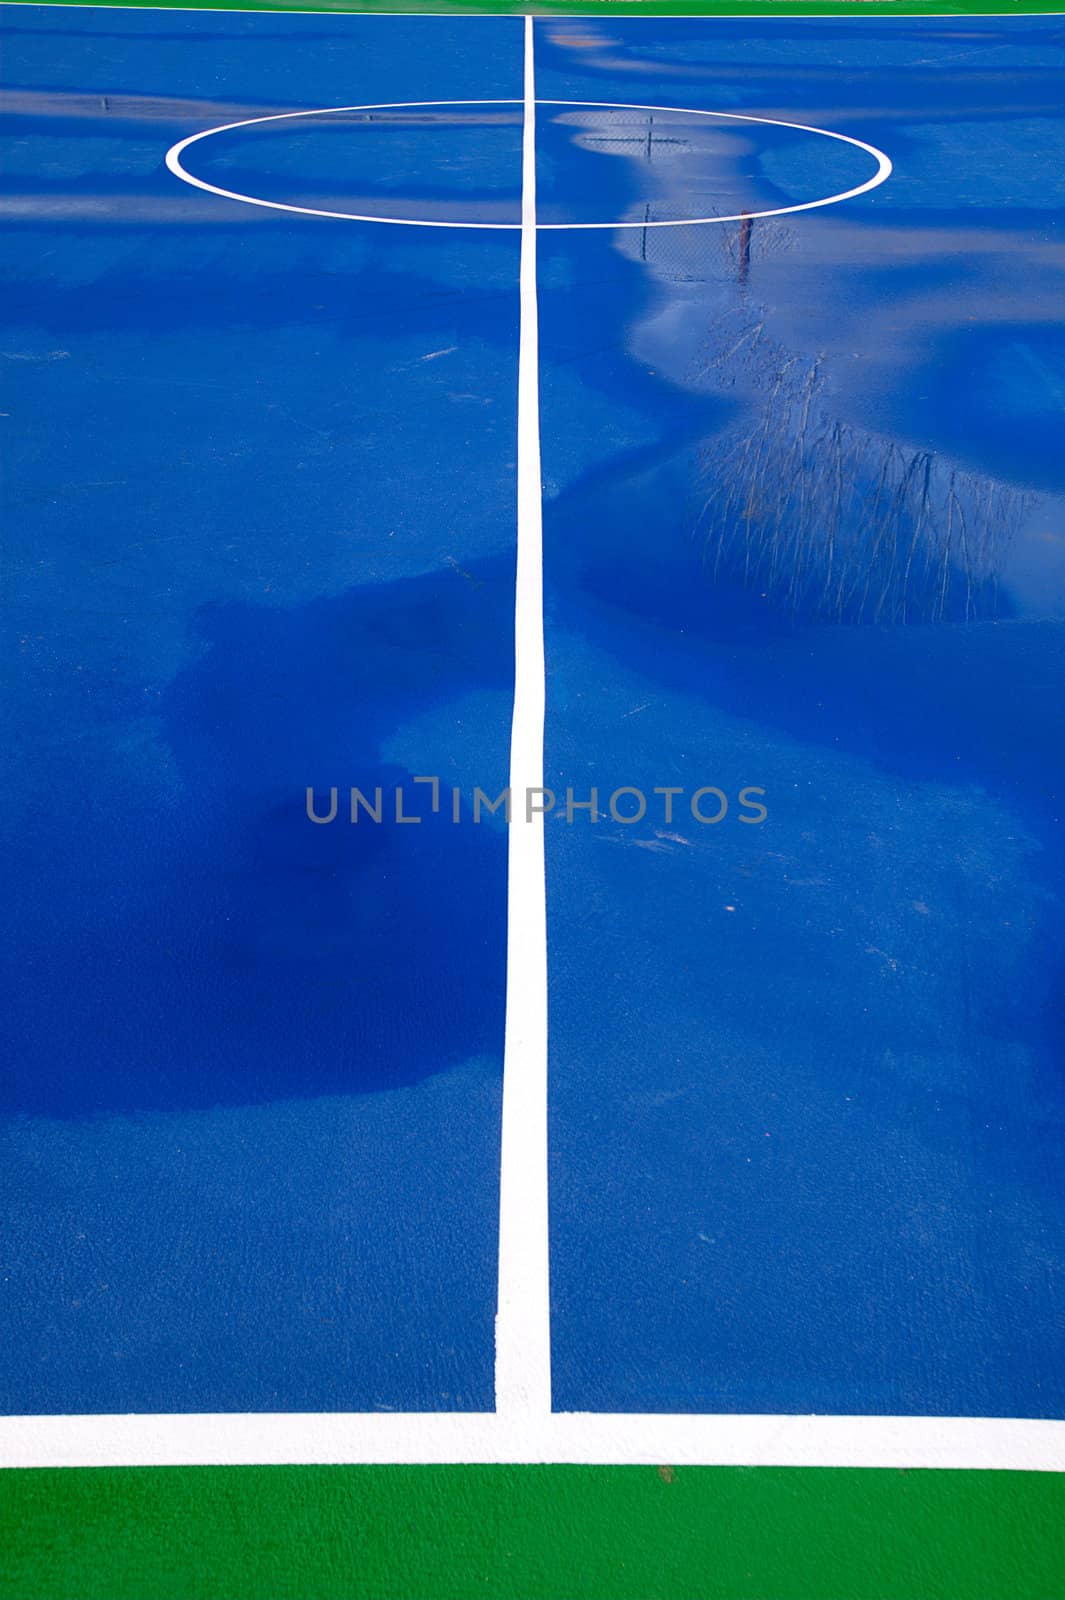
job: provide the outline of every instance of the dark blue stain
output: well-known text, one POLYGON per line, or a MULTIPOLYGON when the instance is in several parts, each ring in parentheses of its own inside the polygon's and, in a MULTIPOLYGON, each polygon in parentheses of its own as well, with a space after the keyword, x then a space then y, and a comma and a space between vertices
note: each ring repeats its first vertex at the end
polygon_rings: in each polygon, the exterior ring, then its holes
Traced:
MULTIPOLYGON (((202 278, 166 272, 148 274, 128 265, 103 262, 96 280, 85 287, 58 284, 45 305, 39 304, 21 272, 9 297, 13 321, 56 333, 72 329, 90 334, 113 330, 142 336, 165 331, 176 322, 207 334, 237 329, 244 333, 266 333, 286 328, 304 328, 356 338, 400 318, 406 338, 430 337, 441 331, 477 338, 504 351, 512 331, 513 290, 486 261, 485 284, 471 293, 434 275, 429 247, 407 242, 405 265, 386 270, 389 253, 383 239, 369 244, 362 238, 352 250, 332 251, 325 262, 309 247, 305 230, 330 225, 310 218, 279 231, 279 248, 269 251, 270 264, 257 274, 245 273, 232 261, 206 285, 202 278), (314 294, 293 297, 294 277, 301 287, 313 274, 314 294), (293 247, 297 253, 294 266, 286 258, 293 247)), ((341 400, 335 393, 317 397, 322 407, 341 400)), ((226 230, 228 245, 240 242, 240 229, 226 230)), ((98 238, 100 258, 107 257, 106 238, 98 238)), ((85 254, 91 253, 91 230, 85 230, 85 254)), ((136 242, 148 244, 151 234, 144 232, 136 242)))
MULTIPOLYGON (((35 1070, 5 1083, 5 1111, 71 1117, 94 1111, 177 1109, 397 1088, 481 1054, 500 1059, 505 939, 505 838, 490 826, 452 821, 446 774, 441 811, 434 816, 419 774, 382 759, 382 742, 412 716, 429 714, 475 689, 509 691, 513 664, 508 609, 515 575, 509 560, 465 574, 449 571, 401 584, 379 584, 293 610, 216 604, 196 619, 202 653, 163 694, 160 727, 184 794, 154 857, 139 816, 121 791, 111 796, 112 828, 96 834, 92 852, 108 879, 111 904, 80 955, 78 980, 54 1006, 51 967, 23 986, 10 1017, 16 1057, 32 1050, 35 1070), (341 795, 336 822, 317 826, 306 816, 306 787, 316 788, 322 814, 333 786, 341 795), (382 821, 350 821, 350 787, 381 798, 382 821), (426 813, 420 823, 396 824, 395 789, 403 789, 405 815, 426 813)), ((497 793, 506 783, 504 724, 485 726, 481 766, 454 779, 497 793)), ((26 856, 47 855, 53 819, 41 812, 22 836, 26 856)))

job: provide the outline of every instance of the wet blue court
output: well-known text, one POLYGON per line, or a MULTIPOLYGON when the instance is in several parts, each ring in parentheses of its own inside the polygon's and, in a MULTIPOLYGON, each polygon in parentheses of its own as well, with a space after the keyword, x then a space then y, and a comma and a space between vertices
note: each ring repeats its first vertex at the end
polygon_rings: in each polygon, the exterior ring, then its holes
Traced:
MULTIPOLYGON (((1065 560, 1062 27, 1056 18, 866 19, 536 22, 540 414, 546 698, 549 1131, 552 1398, 556 1410, 1060 1416, 1063 1240, 1062 807, 1065 560), (866 146, 891 157, 887 182, 825 209, 793 209, 865 184, 877 167, 866 146)), ((493 1406, 509 839, 501 813, 473 821, 468 797, 506 787, 513 702, 523 35, 522 20, 140 12, 6 8, 8 237, 3 344, 7 478, 9 944, 2 1099, 8 1224, 1 1407, 9 1413, 251 1410, 485 1411, 493 1406), (210 187, 304 209, 281 212, 180 183, 165 153, 203 129, 273 117, 188 147, 187 167, 210 187), (381 822, 347 820, 349 786, 384 797, 381 822), (335 822, 310 822, 304 795, 341 793, 335 822), (323 210, 447 226, 395 226, 309 214, 323 210), (397 787, 421 822, 396 819, 397 787)))

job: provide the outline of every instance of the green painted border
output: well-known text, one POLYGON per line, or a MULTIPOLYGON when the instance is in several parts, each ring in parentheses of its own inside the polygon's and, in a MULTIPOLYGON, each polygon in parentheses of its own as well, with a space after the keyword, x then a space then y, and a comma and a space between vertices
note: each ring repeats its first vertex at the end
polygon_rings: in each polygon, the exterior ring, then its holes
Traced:
MULTIPOLYGON (((152 6, 152 0, 95 0, 98 4, 159 9, 192 10, 305 11, 310 13, 421 14, 573 15, 586 17, 643 15, 760 17, 846 16, 953 16, 1062 14, 1064 0, 228 0, 186 0, 174 6, 152 6)), ((47 0, 51 4, 92 5, 94 0, 47 0)))
POLYGON ((0 1510, 6 1525, 0 1593, 7 1600, 356 1600, 729 1600, 1060 1600, 1065 1593, 1065 1478, 1051 1474, 949 1471, 611 1467, 320 1467, 275 1467, 36 1470, 0 1474, 0 1510))

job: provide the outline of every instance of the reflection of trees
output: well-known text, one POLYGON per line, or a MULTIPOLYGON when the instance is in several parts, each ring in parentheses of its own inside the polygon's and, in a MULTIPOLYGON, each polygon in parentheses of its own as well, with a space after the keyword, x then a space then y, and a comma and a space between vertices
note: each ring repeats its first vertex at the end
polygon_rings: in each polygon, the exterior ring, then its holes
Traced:
POLYGON ((741 361, 748 379, 757 376, 761 398, 754 421, 707 443, 702 453, 705 496, 700 528, 706 565, 714 573, 742 583, 792 613, 845 622, 933 622, 949 616, 974 621, 998 610, 996 579, 1011 532, 1027 509, 1025 495, 945 462, 933 451, 904 445, 833 419, 825 403, 822 362, 774 349, 753 323, 717 361, 741 361))
MULTIPOLYGON (((841 421, 832 414, 823 359, 785 350, 770 339, 749 289, 758 282, 758 262, 792 247, 793 225, 779 218, 745 224, 639 231, 635 242, 622 247, 645 263, 658 280, 683 294, 704 283, 707 307, 715 306, 708 342, 711 353, 697 381, 748 398, 741 424, 707 441, 701 452, 699 535, 708 572, 741 584, 790 614, 836 621, 897 623, 988 618, 1001 610, 997 582, 1011 534, 1028 512, 1030 497, 980 474, 960 469, 932 450, 903 444, 841 421)), ((703 296, 690 302, 693 321, 703 296)))

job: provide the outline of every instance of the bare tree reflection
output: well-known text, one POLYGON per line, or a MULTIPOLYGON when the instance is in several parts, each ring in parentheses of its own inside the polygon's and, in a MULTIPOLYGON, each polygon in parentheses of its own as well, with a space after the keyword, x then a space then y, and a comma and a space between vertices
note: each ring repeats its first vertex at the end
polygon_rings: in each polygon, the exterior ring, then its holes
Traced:
POLYGON ((788 222, 744 216, 733 226, 641 230, 639 257, 660 281, 680 286, 704 283, 712 313, 700 382, 748 398, 741 424, 707 441, 700 454, 698 538, 709 574, 739 583, 790 616, 851 623, 929 623, 947 619, 975 621, 1003 614, 998 582, 1011 536, 1030 511, 1032 496, 946 460, 936 452, 874 433, 834 416, 823 358, 785 349, 766 334, 767 311, 757 307, 758 262, 791 249, 794 234, 788 222))
POLYGON ((753 423, 707 442, 700 460, 706 494, 699 529, 705 564, 714 575, 736 579, 788 613, 844 622, 927 623, 950 617, 969 621, 998 614, 997 579, 1010 536, 1028 509, 1029 496, 946 462, 933 451, 906 445, 834 419, 826 403, 822 362, 770 347, 760 323, 752 323, 717 361, 743 363, 748 378, 757 374, 760 399, 753 423))

